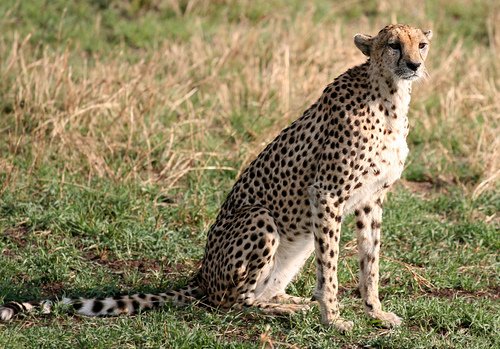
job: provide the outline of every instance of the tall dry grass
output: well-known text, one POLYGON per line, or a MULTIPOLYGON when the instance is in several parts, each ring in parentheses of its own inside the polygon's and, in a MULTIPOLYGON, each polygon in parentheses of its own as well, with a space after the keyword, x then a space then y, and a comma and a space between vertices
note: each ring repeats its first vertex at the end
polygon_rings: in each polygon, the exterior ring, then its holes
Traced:
MULTIPOLYGON (((188 42, 165 40, 156 51, 145 51, 141 60, 130 60, 125 50, 112 55, 89 56, 79 50, 62 52, 46 47, 38 57, 33 53, 40 47, 28 37, 15 36, 12 45, 0 40, 0 69, 4 102, 4 119, 0 124, 3 147, 0 170, 7 174, 2 188, 13 187, 45 163, 53 164, 58 176, 75 175, 90 180, 95 177, 106 177, 118 181, 140 181, 146 183, 157 183, 166 188, 179 186, 185 174, 216 170, 239 171, 283 127, 299 116, 302 110, 319 96, 323 87, 345 69, 365 60, 352 43, 352 36, 359 31, 374 33, 389 22, 397 21, 397 12, 404 2, 380 2, 380 9, 391 16, 380 16, 370 21, 366 18, 337 23, 330 21, 313 23, 313 9, 292 20, 273 11, 261 23, 231 22, 217 27, 213 36, 207 37, 200 27, 188 42), (234 115, 249 115, 242 124, 251 141, 234 129, 234 115), (273 125, 261 130, 252 130, 252 123, 264 120, 273 125)), ((492 11, 487 19, 489 44, 466 47, 460 37, 435 37, 428 64, 430 78, 415 86, 410 118, 419 128, 425 140, 421 157, 415 160, 432 169, 432 176, 454 177, 445 164, 461 164, 472 169, 480 175, 470 186, 475 196, 498 185, 499 171, 499 117, 500 113, 498 49, 500 45, 499 14, 492 11), (451 137, 458 141, 458 153, 438 139, 451 137)), ((183 11, 175 0, 166 4, 178 9, 180 16, 209 7, 209 1, 191 1, 183 11)), ((415 10, 415 23, 432 28, 423 10, 415 10)), ((347 3, 332 6, 332 16, 338 8, 347 3)))

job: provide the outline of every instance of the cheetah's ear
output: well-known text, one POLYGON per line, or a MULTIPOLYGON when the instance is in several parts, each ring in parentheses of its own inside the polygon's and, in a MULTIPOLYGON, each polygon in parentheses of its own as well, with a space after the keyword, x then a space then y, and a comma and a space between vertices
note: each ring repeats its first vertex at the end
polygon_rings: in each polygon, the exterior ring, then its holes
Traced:
POLYGON ((372 36, 363 34, 356 34, 354 37, 354 42, 356 46, 364 55, 369 56, 370 56, 372 44, 373 44, 373 40, 372 36))
POLYGON ((426 30, 428 31, 423 31, 423 34, 428 38, 426 39, 431 40, 433 35, 433 32, 430 30, 426 30))

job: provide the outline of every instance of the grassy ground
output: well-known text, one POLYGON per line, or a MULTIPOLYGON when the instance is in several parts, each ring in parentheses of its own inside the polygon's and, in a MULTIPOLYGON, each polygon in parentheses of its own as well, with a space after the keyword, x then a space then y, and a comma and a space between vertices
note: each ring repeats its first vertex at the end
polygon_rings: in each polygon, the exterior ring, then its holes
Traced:
MULTIPOLYGON (((56 315, 24 317, 0 326, 0 347, 75 348, 309 347, 314 348, 487 348, 500 346, 498 240, 500 200, 499 189, 499 85, 500 9, 496 1, 425 1, 410 7, 402 1, 205 1, 123 1, 3 0, 0 7, 0 302, 52 296, 90 296, 163 290, 184 283, 199 264, 207 229, 239 172, 263 146, 319 96, 323 86, 348 67, 364 60, 351 41, 356 32, 372 33, 393 20, 435 30, 428 66, 431 78, 415 86, 411 111, 410 156, 403 180, 391 193, 383 219, 384 240, 381 281, 384 306, 404 317, 404 326, 395 330, 378 329, 363 316, 356 291, 356 248, 350 219, 345 224, 339 275, 344 316, 357 322, 354 331, 346 336, 318 325, 318 310, 289 317, 269 317, 253 312, 211 312, 198 307, 162 309, 132 317, 98 319, 74 317, 57 308, 56 315)), ((315 284, 313 260, 288 290, 295 295, 309 296, 315 284)))

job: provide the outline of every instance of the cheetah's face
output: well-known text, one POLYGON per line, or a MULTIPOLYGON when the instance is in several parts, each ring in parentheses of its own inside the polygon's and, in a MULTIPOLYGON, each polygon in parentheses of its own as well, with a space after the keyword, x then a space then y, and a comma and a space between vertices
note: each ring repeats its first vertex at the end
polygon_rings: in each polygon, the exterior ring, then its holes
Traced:
POLYGON ((383 70, 392 74, 396 79, 411 80, 415 80, 421 78, 425 73, 425 69, 424 62, 428 52, 432 31, 424 31, 404 25, 390 25, 381 30, 376 37, 361 34, 357 34, 354 39, 356 46, 376 64, 383 70))

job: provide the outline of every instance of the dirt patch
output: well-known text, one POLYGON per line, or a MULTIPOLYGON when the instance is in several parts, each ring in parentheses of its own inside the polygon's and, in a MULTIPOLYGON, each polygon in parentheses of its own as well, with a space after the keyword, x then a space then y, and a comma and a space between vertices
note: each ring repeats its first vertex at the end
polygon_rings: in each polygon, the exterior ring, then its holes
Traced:
POLYGON ((486 298, 496 300, 500 299, 500 286, 496 286, 485 290, 471 291, 467 290, 455 289, 448 289, 450 288, 443 289, 439 289, 429 290, 426 294, 436 297, 442 298, 453 299, 458 297, 467 298, 486 298))
POLYGON ((8 228, 3 231, 2 235, 5 236, 12 241, 19 247, 25 247, 27 244, 27 240, 29 233, 29 228, 23 225, 19 225, 19 226, 8 228))
POLYGON ((437 178, 439 179, 430 179, 426 181, 422 181, 418 182, 414 181, 410 181, 401 179, 398 183, 406 189, 412 193, 418 196, 425 198, 430 198, 436 195, 446 193, 448 192, 447 188, 451 183, 448 181, 444 180, 437 178))
POLYGON ((116 259, 110 259, 107 253, 96 254, 92 252, 88 252, 83 256, 88 260, 110 269, 117 274, 122 274, 131 270, 136 270, 142 273, 147 274, 153 271, 159 271, 166 274, 176 274, 189 275, 193 269, 199 268, 199 263, 194 264, 184 264, 180 263, 176 264, 169 264, 161 260, 151 259, 124 260, 116 259))
POLYGON ((257 335, 253 334, 249 334, 244 327, 229 325, 224 330, 224 331, 216 334, 217 337, 226 342, 233 341, 241 343, 242 342, 257 342, 259 339, 257 335))
POLYGON ((40 286, 42 291, 42 294, 45 294, 50 296, 57 295, 61 294, 65 288, 65 286, 63 282, 53 282, 45 284, 44 284, 40 286))

